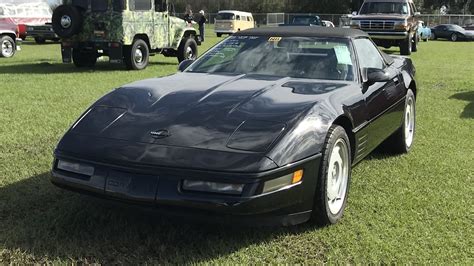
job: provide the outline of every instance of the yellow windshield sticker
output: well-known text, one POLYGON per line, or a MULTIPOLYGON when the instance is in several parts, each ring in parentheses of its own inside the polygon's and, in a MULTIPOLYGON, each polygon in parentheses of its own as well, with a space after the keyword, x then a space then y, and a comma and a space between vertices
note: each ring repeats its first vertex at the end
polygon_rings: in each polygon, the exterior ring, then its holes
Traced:
POLYGON ((282 37, 270 37, 268 41, 271 42, 277 42, 281 41, 282 37))

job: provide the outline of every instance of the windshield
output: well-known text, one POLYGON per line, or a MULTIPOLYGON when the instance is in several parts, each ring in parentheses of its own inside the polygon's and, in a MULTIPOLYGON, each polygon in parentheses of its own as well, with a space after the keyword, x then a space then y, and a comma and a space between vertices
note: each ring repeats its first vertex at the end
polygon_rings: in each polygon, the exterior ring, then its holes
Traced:
POLYGON ((338 80, 354 80, 352 51, 349 47, 349 40, 334 38, 285 37, 245 36, 232 36, 217 45, 191 65, 185 72, 216 73, 251 74, 257 74, 284 77, 338 80))
POLYGON ((303 24, 305 25, 310 24, 315 25, 319 25, 321 24, 318 18, 309 16, 305 17, 301 16, 302 17, 294 17, 293 20, 293 24, 303 24))
POLYGON ((220 13, 216 16, 216 20, 233 20, 235 19, 235 15, 232 13, 220 13))
POLYGON ((407 15, 408 13, 408 5, 405 3, 383 2, 366 2, 368 3, 364 3, 359 13, 362 14, 398 14, 407 15))

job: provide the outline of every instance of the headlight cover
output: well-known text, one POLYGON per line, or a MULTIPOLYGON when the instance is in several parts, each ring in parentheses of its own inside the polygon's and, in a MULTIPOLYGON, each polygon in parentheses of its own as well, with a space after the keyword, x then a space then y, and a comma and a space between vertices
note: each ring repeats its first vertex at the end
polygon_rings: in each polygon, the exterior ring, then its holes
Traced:
POLYGON ((89 165, 61 160, 59 160, 58 159, 57 168, 61 170, 78 174, 88 176, 92 176, 94 173, 94 167, 89 165))
POLYGON ((184 180, 182 186, 183 190, 189 191, 214 193, 234 195, 241 195, 243 191, 244 184, 240 184, 222 183, 203 181, 191 180, 184 180))
POLYGON ((251 120, 247 120, 241 124, 231 136, 228 141, 227 147, 232 149, 249 151, 258 152, 262 152, 266 151, 273 142, 278 138, 285 128, 286 124, 279 122, 269 121, 251 120))

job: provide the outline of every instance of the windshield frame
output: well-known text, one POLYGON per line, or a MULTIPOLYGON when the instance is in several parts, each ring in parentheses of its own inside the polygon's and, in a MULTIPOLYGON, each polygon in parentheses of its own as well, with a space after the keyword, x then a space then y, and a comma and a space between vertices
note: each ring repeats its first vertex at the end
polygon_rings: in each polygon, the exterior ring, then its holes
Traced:
MULTIPOLYGON (((282 78, 287 77, 297 79, 308 79, 329 80, 343 82, 358 82, 360 74, 358 68, 358 60, 352 43, 351 38, 345 37, 314 37, 300 36, 284 37, 287 38, 304 38, 313 39, 319 41, 331 41, 335 43, 340 42, 341 44, 346 46, 350 56, 351 64, 351 73, 347 72, 348 75, 351 75, 352 79, 332 79, 328 77, 324 78, 311 77, 291 76, 290 74, 286 75, 278 75, 266 74, 254 72, 249 72, 245 73, 232 71, 233 72, 217 71, 203 71, 196 67, 200 64, 204 63, 205 58, 211 53, 217 52, 214 49, 218 49, 220 45, 224 45, 225 42, 235 37, 242 37, 255 38, 257 37, 267 39, 271 37, 267 36, 259 36, 242 35, 238 36, 230 36, 212 47, 196 60, 185 69, 182 71, 188 73, 199 73, 214 74, 218 75, 222 74, 245 75, 251 75, 249 74, 257 75, 277 77, 281 77, 282 78)), ((236 56, 234 56, 231 61, 235 60, 236 56)), ((240 51, 236 53, 236 55, 240 53, 240 51)))

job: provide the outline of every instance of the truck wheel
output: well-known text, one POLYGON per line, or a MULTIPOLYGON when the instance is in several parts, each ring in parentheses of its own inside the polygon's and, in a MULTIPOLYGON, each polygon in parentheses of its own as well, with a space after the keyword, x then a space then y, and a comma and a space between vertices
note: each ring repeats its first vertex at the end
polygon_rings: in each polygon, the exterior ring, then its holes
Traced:
POLYGON ((94 67, 97 61, 97 54, 96 52, 82 51, 79 49, 73 49, 72 56, 73 62, 75 66, 79 68, 84 67, 94 67))
POLYGON ((16 45, 14 40, 10 37, 8 36, 1 36, 0 39, 0 57, 10 58, 11 57, 15 54, 16 49, 16 45))
POLYGON ((182 40, 178 49, 178 53, 177 57, 179 62, 181 62, 185 60, 194 60, 196 59, 198 54, 198 50, 196 41, 192 38, 189 37, 182 40))
POLYGON ((79 32, 82 26, 83 22, 83 17, 79 8, 75 6, 71 5, 61 5, 54 10, 52 18, 52 26, 55 33, 60 37, 67 38, 71 37, 79 32))
POLYGON ((216 36, 220 38, 221 36, 222 38, 222 33, 217 33, 216 36))
POLYGON ((41 37, 35 37, 34 39, 37 44, 44 44, 46 43, 46 39, 45 39, 41 37))
POLYGON ((400 54, 403 55, 407 56, 411 54, 412 48, 412 37, 410 36, 406 38, 408 39, 403 40, 400 44, 400 54))
POLYGON ((128 46, 124 47, 124 59, 127 69, 132 70, 142 70, 146 68, 149 62, 149 49, 147 44, 144 40, 140 39, 135 39, 132 46, 128 46))

